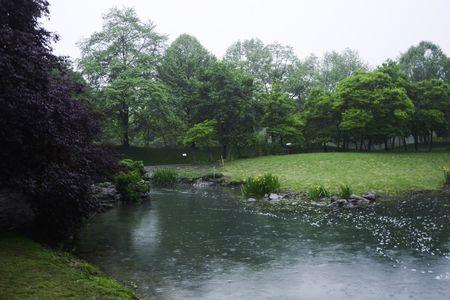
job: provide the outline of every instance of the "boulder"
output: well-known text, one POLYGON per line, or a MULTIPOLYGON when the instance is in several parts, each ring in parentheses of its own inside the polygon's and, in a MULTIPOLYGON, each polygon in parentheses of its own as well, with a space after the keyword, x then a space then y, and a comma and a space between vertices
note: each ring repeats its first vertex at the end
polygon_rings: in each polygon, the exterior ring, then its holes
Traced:
POLYGON ((330 203, 331 206, 339 207, 343 207, 348 204, 348 201, 345 199, 339 199, 335 200, 336 201, 330 203))
POLYGON ((270 193, 268 197, 269 200, 280 200, 282 197, 279 195, 274 193, 270 193))
POLYGON ((370 191, 365 193, 361 196, 364 198, 371 201, 375 201, 377 197, 375 192, 374 191, 370 191))

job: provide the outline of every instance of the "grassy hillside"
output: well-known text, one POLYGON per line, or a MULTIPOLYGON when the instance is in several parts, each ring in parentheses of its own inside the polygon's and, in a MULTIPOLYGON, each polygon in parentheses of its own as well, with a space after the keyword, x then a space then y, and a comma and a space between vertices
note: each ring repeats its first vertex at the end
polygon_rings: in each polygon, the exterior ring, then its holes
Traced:
POLYGON ((125 288, 116 281, 106 276, 90 265, 67 254, 52 251, 22 236, 11 234, 0 234, 0 299, 98 299, 136 299, 131 290, 125 288))
POLYGON ((269 172, 280 177, 282 188, 286 190, 303 191, 316 184, 322 184, 333 190, 343 183, 351 185, 355 192, 363 192, 369 190, 391 193, 395 192, 434 189, 440 188, 443 182, 443 174, 442 167, 450 164, 450 152, 444 150, 443 152, 419 153, 315 153, 275 156, 269 156, 250 159, 232 161, 225 164, 224 173, 232 180, 242 180, 248 177, 269 172))

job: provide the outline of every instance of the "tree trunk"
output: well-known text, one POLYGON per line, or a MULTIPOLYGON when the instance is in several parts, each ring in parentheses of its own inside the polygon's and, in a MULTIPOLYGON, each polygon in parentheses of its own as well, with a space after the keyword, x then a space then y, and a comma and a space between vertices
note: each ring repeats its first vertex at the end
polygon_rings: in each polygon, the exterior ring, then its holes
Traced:
POLYGON ((123 102, 122 106, 122 110, 120 113, 120 117, 122 125, 123 135, 123 141, 122 143, 124 147, 128 148, 130 144, 129 143, 129 109, 127 104, 123 102))
POLYGON ((417 133, 414 133, 413 135, 414 141, 414 145, 416 153, 418 150, 418 138, 417 133))
POLYGON ((406 139, 407 138, 403 137, 403 142, 404 150, 407 151, 408 149, 406 141, 406 139))
POLYGON ((385 149, 383 150, 387 151, 388 149, 388 139, 386 136, 384 139, 384 143, 385 149))
POLYGON ((433 130, 430 131, 429 142, 429 151, 432 151, 433 145, 433 130))
POLYGON ((225 160, 227 158, 228 150, 228 146, 227 144, 223 144, 222 147, 222 155, 225 160))

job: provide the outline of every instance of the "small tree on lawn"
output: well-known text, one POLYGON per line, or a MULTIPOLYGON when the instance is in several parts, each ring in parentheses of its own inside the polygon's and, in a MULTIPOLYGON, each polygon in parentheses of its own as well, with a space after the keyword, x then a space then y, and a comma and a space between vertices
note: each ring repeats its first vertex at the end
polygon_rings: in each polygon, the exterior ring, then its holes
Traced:
POLYGON ((212 156, 212 150, 211 148, 218 145, 217 138, 216 125, 217 127, 217 121, 213 120, 207 120, 196 124, 191 128, 187 132, 182 141, 184 145, 190 145, 194 147, 194 148, 205 149, 208 151, 209 156, 209 160, 212 161, 213 157, 212 156))

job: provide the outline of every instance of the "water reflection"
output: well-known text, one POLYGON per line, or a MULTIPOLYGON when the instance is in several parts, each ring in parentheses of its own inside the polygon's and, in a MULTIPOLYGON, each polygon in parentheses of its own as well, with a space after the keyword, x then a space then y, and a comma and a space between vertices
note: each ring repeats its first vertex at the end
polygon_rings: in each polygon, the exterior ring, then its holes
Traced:
POLYGON ((142 205, 121 207, 99 216, 85 228, 77 247, 81 255, 124 282, 136 284, 141 295, 167 299, 344 299, 352 298, 363 299, 447 299, 450 294, 450 262, 448 253, 450 229, 449 198, 440 194, 417 194, 414 199, 401 199, 372 211, 358 210, 344 213, 308 207, 295 214, 263 214, 238 203, 236 194, 226 189, 205 189, 201 190, 166 191, 153 191, 153 202, 142 205))

